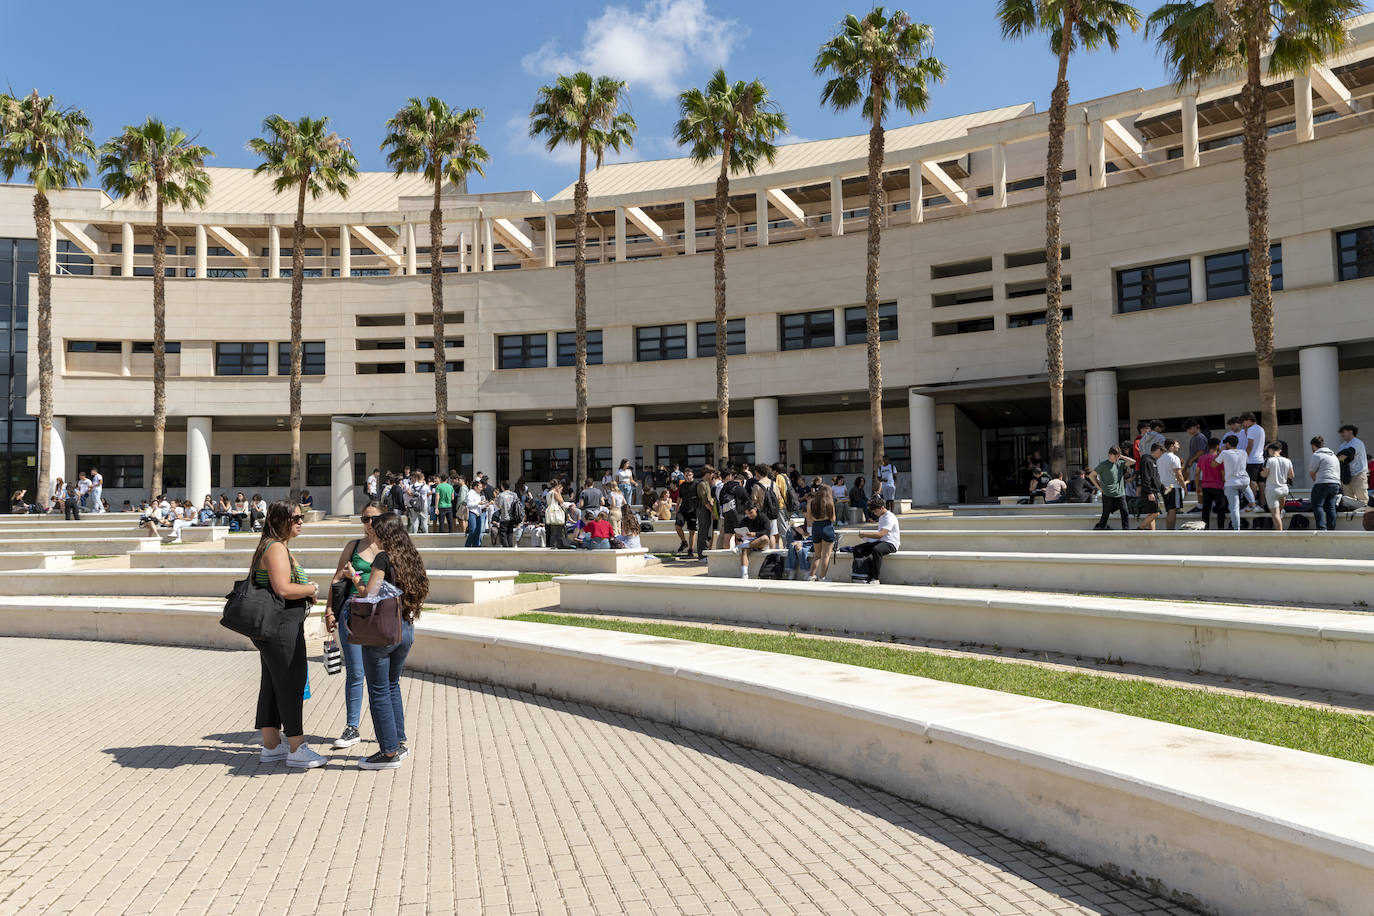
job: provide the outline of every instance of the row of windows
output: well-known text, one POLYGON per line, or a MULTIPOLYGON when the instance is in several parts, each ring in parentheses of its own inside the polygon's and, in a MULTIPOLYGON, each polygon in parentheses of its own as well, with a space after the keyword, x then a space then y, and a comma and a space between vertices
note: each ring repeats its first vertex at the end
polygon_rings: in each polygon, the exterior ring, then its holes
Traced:
MULTIPOLYGON (((285 487, 290 485, 290 453, 275 454, 237 454, 233 456, 232 488, 267 487, 285 487)), ((106 489, 139 489, 145 487, 145 468, 144 455, 97 455, 83 454, 77 456, 77 467, 84 472, 95 467, 101 474, 106 489)), ((307 453, 305 457, 305 487, 331 487, 331 469, 332 457, 330 453, 307 453)), ((166 454, 163 465, 163 487, 168 490, 186 487, 186 454, 166 454)), ((354 457, 354 485, 362 485, 367 472, 366 453, 356 453, 354 457)), ((221 487, 221 455, 211 455, 211 479, 209 485, 213 490, 221 487)))
MULTIPOLYGON (((1190 260, 1185 259, 1116 271, 1117 310, 1124 313, 1188 304, 1194 302, 1190 260)), ((1235 251, 1205 256, 1205 301, 1249 295, 1249 249, 1235 251)), ((1283 290, 1282 249, 1279 243, 1270 247, 1272 288, 1277 291, 1283 290)))
MULTIPOLYGON (((216 342, 215 347, 215 376, 264 376, 269 374, 269 344, 265 342, 216 342)), ((321 341, 302 341, 302 375, 325 375, 325 343, 321 341)), ((291 367, 291 343, 279 341, 277 348, 278 375, 289 375, 291 367)))
MULTIPOLYGON (((835 345, 834 310, 818 310, 809 312, 779 315, 779 350, 791 350, 831 347, 835 345)), ((867 339, 867 314, 864 305, 844 309, 844 345, 864 344, 867 339)), ((898 340, 897 302, 879 303, 879 336, 882 341, 898 340)))

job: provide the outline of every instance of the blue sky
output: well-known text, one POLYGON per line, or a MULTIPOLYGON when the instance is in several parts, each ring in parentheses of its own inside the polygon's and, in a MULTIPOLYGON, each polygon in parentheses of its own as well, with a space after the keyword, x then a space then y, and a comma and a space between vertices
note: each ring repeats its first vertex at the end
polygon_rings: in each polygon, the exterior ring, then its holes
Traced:
MULTIPOLYGON (((205 4, 148 0, 133 6, 72 0, 62 5, 62 25, 53 27, 51 11, 37 4, 7 3, 0 33, 0 82, 19 92, 35 88, 88 111, 98 141, 153 113, 188 130, 217 153, 213 165, 253 166, 256 160, 244 147, 269 113, 328 115, 339 132, 350 139, 364 169, 385 167, 378 148, 385 120, 411 95, 439 95, 453 104, 486 109, 480 135, 492 156, 486 178, 473 178, 472 191, 531 189, 546 197, 576 179, 572 155, 550 155, 526 136, 527 115, 536 90, 558 70, 578 66, 627 78, 640 134, 632 158, 655 159, 679 155, 670 138, 679 90, 701 84, 718 64, 734 79, 761 77, 787 113, 794 138, 817 139, 865 132, 856 112, 838 114, 818 107, 821 81, 810 73, 815 50, 846 12, 866 13, 870 6, 819 0, 622 0, 618 2, 432 3, 421 0, 394 7, 343 0, 327 4, 205 4)), ((992 0, 967 0, 957 4, 907 5, 914 18, 934 26, 936 54, 949 66, 948 81, 935 87, 927 120, 1028 101, 1046 109, 1055 71, 1045 40, 1006 44, 999 37, 992 0)), ((1081 100, 1168 82, 1156 52, 1138 35, 1126 35, 1121 52, 1080 56, 1071 63, 1072 97, 1081 100)))

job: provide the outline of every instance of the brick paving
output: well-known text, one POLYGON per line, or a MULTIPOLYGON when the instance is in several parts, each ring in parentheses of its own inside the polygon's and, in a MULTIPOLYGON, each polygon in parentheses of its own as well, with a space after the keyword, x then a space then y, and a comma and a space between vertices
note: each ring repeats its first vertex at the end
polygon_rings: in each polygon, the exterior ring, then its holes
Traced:
POLYGON ((341 681, 312 659, 306 730, 332 761, 320 770, 300 772, 258 761, 251 721, 259 667, 252 653, 102 643, 0 638, 0 668, 6 672, 7 700, 0 710, 0 913, 283 913, 287 914, 708 913, 1184 913, 1188 911, 959 819, 791 762, 709 736, 579 704, 427 675, 407 677, 405 687, 412 755, 400 771, 361 772, 355 761, 376 749, 370 739, 342 753, 322 747, 342 724, 341 681))

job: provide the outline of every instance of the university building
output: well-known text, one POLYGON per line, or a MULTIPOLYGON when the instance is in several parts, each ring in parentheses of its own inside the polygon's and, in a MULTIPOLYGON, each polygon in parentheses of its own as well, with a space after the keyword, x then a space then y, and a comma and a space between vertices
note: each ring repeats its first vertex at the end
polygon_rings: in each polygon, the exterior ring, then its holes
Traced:
MULTIPOLYGON (((714 167, 680 159, 605 165, 590 175, 588 302, 591 465, 715 462, 715 347, 729 348, 732 460, 783 460, 809 474, 862 473, 868 426, 863 312, 866 220, 883 219, 881 299, 887 449, 902 470, 901 492, 924 504, 1014 493, 1025 456, 1047 448, 1043 193, 1047 115, 1023 104, 888 130, 884 213, 867 213, 867 135, 782 146, 774 166, 733 179, 726 230, 730 320, 727 341, 715 340, 713 317, 714 167)), ((1259 407, 1251 331, 1237 82, 1215 81, 1186 96, 1167 86, 1070 105, 1063 204, 1066 403, 1070 465, 1093 464, 1141 418, 1162 418, 1173 432, 1197 414, 1218 431, 1225 416, 1259 407)), ((1374 120, 1374 17, 1362 17, 1342 58, 1268 86, 1271 218, 1279 417, 1261 419, 1302 458, 1307 439, 1349 422, 1374 428, 1374 120)), ((418 176, 364 173, 347 196, 310 201, 305 222, 303 453, 317 505, 352 512, 367 468, 435 467, 427 184, 418 176)), ((38 392, 27 306, 36 299, 36 257, 54 264, 54 475, 99 466, 112 504, 143 496, 151 476, 152 210, 80 188, 54 195, 54 250, 35 251, 30 187, 0 185, 0 317, 9 399, 0 458, 13 487, 33 486, 38 392)), ((210 168, 214 189, 204 210, 167 213, 168 492, 282 494, 288 482, 289 273, 295 201, 246 169, 210 168)), ((538 481, 570 469, 574 443, 572 186, 545 200, 527 192, 446 195, 443 252, 452 453, 437 464, 538 481)))

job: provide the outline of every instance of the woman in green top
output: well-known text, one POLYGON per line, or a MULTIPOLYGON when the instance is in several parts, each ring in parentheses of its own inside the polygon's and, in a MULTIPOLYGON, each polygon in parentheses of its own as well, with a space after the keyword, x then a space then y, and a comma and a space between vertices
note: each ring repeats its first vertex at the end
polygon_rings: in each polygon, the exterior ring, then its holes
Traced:
MULTIPOLYGON (((332 745, 336 749, 350 747, 360 740, 359 728, 362 698, 365 684, 361 647, 349 641, 346 634, 347 610, 346 606, 337 620, 332 608, 326 612, 325 622, 329 632, 337 634, 345 666, 345 686, 346 726, 341 735, 332 745)), ((334 584, 349 578, 353 583, 350 593, 356 595, 363 593, 371 576, 372 562, 381 549, 372 529, 373 521, 383 512, 380 502, 373 500, 361 510, 362 537, 349 541, 341 553, 333 579, 334 584)))
POLYGON ((251 573, 258 584, 269 588, 285 602, 285 609, 276 632, 267 637, 252 640, 260 653, 261 675, 256 721, 262 737, 261 761, 284 761, 290 767, 311 768, 324 764, 325 759, 310 748, 303 735, 303 703, 306 680, 306 650, 303 626, 306 616, 318 593, 318 589, 290 554, 289 542, 300 533, 304 519, 299 506, 293 502, 275 501, 266 509, 262 536, 250 564, 251 573))

